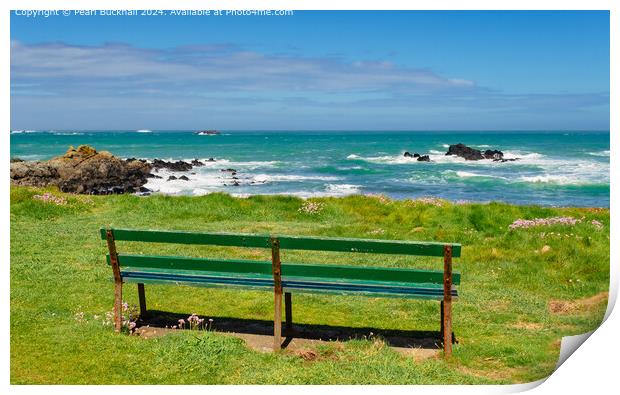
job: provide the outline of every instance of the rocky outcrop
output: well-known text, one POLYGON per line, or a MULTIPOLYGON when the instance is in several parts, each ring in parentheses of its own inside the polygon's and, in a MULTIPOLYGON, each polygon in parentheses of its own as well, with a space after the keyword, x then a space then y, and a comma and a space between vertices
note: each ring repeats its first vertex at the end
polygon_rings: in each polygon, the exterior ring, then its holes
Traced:
POLYGON ((181 160, 174 162, 170 162, 159 159, 154 159, 152 163, 152 167, 157 170, 158 169, 167 169, 173 171, 188 171, 192 169, 192 164, 181 160))
POLYGON ((503 158, 503 152, 498 150, 488 150, 484 151, 483 155, 485 159, 502 160, 503 158))
POLYGON ((415 158, 418 160, 416 161, 430 162, 430 158, 429 155, 421 155, 417 153, 411 154, 411 153, 407 151, 404 153, 404 157, 415 158))
POLYGON ((97 152, 94 148, 83 145, 76 148, 70 147, 64 155, 52 159, 48 161, 16 162, 11 163, 10 172, 11 182, 18 185, 45 187, 46 186, 57 186, 61 191, 85 194, 99 194, 132 193, 138 191, 147 181, 152 166, 145 161, 135 160, 123 160, 106 151, 97 152))
POLYGON ((483 152, 479 150, 469 147, 463 144, 459 143, 460 144, 450 145, 448 151, 445 155, 453 155, 461 157, 467 160, 478 160, 487 159, 492 160, 498 162, 505 162, 518 160, 520 158, 513 158, 505 159, 502 151, 496 150, 487 150, 483 152))
POLYGON ((479 160, 484 159, 484 157, 481 152, 482 151, 467 146, 463 144, 459 143, 460 144, 450 145, 446 154, 447 155, 453 155, 461 157, 467 160, 479 160))
POLYGON ((430 159, 429 155, 421 155, 417 157, 417 161, 428 162, 430 162, 430 159))

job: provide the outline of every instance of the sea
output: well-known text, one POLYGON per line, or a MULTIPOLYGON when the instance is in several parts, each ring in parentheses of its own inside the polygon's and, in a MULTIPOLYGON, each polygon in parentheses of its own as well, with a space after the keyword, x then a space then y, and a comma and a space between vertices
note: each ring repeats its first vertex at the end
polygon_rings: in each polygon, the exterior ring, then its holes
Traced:
POLYGON ((360 194, 365 195, 383 195, 395 199, 409 199, 436 197, 458 202, 480 202, 499 201, 523 205, 599 207, 610 207, 610 133, 597 131, 354 131, 222 131, 217 135, 200 135, 192 131, 127 130, 92 131, 42 130, 11 131, 10 142, 11 156, 27 160, 45 160, 63 154, 70 146, 89 145, 100 151, 106 150, 122 158, 205 161, 205 165, 183 173, 161 170, 157 174, 162 178, 151 178, 145 186, 155 193, 174 195, 202 195, 215 192, 224 192, 241 197, 263 194, 287 194, 304 198, 360 194), (445 155, 449 145, 461 143, 480 150, 495 149, 502 151, 505 158, 519 158, 505 163, 488 160, 468 161, 458 157, 445 155), (430 162, 421 162, 403 155, 406 151, 430 156, 430 162), (183 174, 190 180, 178 180, 183 174), (167 180, 173 174, 177 180, 167 180))

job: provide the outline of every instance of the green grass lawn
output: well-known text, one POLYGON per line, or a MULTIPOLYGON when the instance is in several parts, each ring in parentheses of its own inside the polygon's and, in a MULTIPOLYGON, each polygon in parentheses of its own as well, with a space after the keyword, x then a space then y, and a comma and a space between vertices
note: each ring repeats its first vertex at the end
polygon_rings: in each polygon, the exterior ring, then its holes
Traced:
MULTIPOLYGON (((561 337, 593 330, 601 322, 606 306, 604 297, 598 304, 579 301, 609 290, 609 209, 548 208, 502 204, 453 204, 448 202, 394 201, 378 197, 317 198, 320 208, 315 214, 299 211, 305 201, 294 197, 274 196, 239 199, 221 193, 200 197, 74 196, 47 190, 11 187, 11 383, 16 384, 183 384, 285 384, 353 384, 514 383, 532 381, 548 376, 556 365, 561 337), (461 258, 455 260, 455 269, 463 274, 459 300, 453 305, 454 330, 459 341, 448 362, 440 357, 418 361, 399 354, 379 340, 352 340, 341 345, 320 346, 317 359, 310 362, 289 352, 261 353, 249 349, 242 340, 213 332, 181 331, 150 339, 116 333, 102 322, 106 312, 112 310, 113 292, 110 268, 104 262, 106 247, 97 230, 105 225, 130 228, 242 232, 460 242, 463 246, 461 258), (569 215, 582 221, 573 226, 557 225, 511 230, 507 227, 515 220, 569 215), (33 199, 33 195, 48 191, 65 198, 68 203, 60 205, 33 199), (550 311, 550 301, 570 302, 561 314, 550 311), (551 247, 550 252, 540 253, 544 245, 551 247)), ((436 331, 439 325, 438 303, 392 298, 294 294, 294 323, 367 328, 436 331)), ((176 313, 196 313, 203 317, 230 317, 261 320, 273 320, 273 294, 269 292, 169 286, 146 286, 149 308, 176 313)), ((397 256, 283 251, 282 261, 349 264, 442 269, 442 259, 397 256)), ((119 243, 119 251, 231 258, 270 259, 269 250, 119 243)), ((130 303, 138 303, 134 285, 125 286, 124 298, 130 303)))

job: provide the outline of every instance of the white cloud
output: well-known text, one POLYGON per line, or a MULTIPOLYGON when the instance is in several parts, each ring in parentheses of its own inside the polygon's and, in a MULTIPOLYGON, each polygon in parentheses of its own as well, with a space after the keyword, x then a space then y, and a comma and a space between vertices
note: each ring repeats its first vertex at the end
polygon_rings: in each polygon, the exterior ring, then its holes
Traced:
POLYGON ((51 43, 30 45, 15 41, 11 42, 11 64, 12 82, 38 82, 47 89, 56 89, 67 92, 74 88, 83 91, 106 91, 113 87, 121 87, 125 90, 140 89, 147 85, 182 95, 187 88, 212 90, 325 92, 344 91, 354 92, 383 90, 387 91, 418 92, 461 90, 475 87, 474 82, 463 79, 448 79, 428 70, 397 66, 389 62, 358 61, 350 62, 335 58, 319 58, 273 55, 244 50, 226 45, 214 45, 174 48, 165 50, 143 49, 124 44, 112 43, 96 46, 79 46, 60 43, 51 43))

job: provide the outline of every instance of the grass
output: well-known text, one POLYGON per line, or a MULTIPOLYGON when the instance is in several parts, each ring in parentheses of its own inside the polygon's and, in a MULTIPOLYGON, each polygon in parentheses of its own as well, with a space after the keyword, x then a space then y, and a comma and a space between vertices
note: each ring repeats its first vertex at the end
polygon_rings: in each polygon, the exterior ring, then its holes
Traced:
MULTIPOLYGON (((287 383, 316 384, 351 384, 515 383, 533 381, 550 375, 556 365, 561 337, 593 330, 602 320, 606 303, 578 304, 580 300, 609 290, 609 209, 551 208, 502 204, 454 204, 357 196, 313 199, 320 209, 303 211, 304 200, 283 196, 255 196, 244 200, 219 193, 201 197, 78 196, 62 194, 55 190, 11 187, 11 383, 16 384, 159 384, 166 383, 229 384, 287 383), (439 357, 418 361, 399 354, 379 340, 352 340, 341 346, 327 345, 315 350, 321 357, 311 362, 286 352, 260 353, 247 348, 241 340, 213 332, 180 331, 152 339, 117 334, 99 318, 112 308, 113 294, 110 268, 104 263, 105 245, 96 230, 105 225, 120 227, 233 232, 274 232, 282 234, 420 240, 455 241, 463 244, 462 258, 455 260, 455 269, 462 273, 461 297, 453 306, 454 329, 459 341, 449 362, 439 357), (574 226, 559 225, 511 230, 507 227, 515 220, 568 215, 583 220, 574 226), (66 198, 67 203, 60 206, 32 198, 47 191, 66 198), (570 310, 557 315, 549 310, 549 301, 576 301, 570 310), (544 245, 552 247, 548 253, 539 252, 544 245), (601 221, 601 229, 590 221, 601 221), (85 319, 75 319, 80 312, 85 319)), ((438 303, 411 300, 301 294, 295 296, 295 322, 300 323, 386 329, 439 330, 438 303)), ((196 312, 201 316, 272 320, 272 294, 268 292, 168 286, 146 286, 149 308, 180 313, 196 312)), ((373 255, 284 251, 282 260, 441 269, 441 259, 396 257, 388 258, 373 255)), ((119 243, 119 251, 269 260, 268 250, 119 243)), ((134 285, 126 287, 125 300, 138 303, 134 285)))

